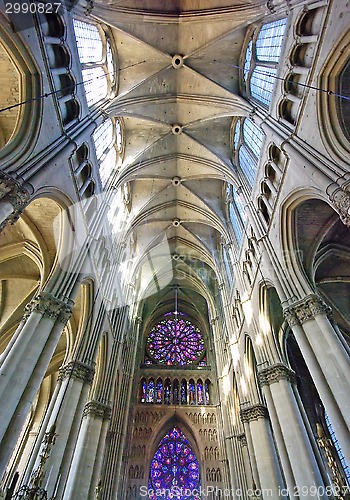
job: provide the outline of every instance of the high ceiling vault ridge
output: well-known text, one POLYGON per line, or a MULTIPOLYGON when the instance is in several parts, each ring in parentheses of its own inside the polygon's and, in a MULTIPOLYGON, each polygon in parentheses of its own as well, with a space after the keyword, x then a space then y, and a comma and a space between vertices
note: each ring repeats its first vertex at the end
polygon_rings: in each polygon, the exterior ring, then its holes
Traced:
POLYGON ((135 0, 110 2, 109 6, 94 9, 94 14, 109 25, 118 50, 119 78, 118 94, 107 108, 108 115, 122 118, 125 134, 125 154, 115 185, 129 184, 131 195, 130 212, 132 216, 131 226, 135 239, 140 240, 148 233, 148 246, 158 243, 155 234, 166 233, 171 251, 182 262, 174 267, 174 283, 188 277, 188 287, 198 281, 199 275, 191 276, 191 269, 202 266, 205 258, 209 267, 219 268, 220 264, 217 249, 222 241, 231 242, 227 222, 226 183, 239 184, 232 160, 232 119, 237 116, 248 116, 252 107, 240 94, 240 69, 247 26, 261 18, 266 9, 264 2, 231 2, 226 0, 208 1, 204 0, 167 2, 135 0), (216 16, 219 12, 227 14, 218 22, 216 16))

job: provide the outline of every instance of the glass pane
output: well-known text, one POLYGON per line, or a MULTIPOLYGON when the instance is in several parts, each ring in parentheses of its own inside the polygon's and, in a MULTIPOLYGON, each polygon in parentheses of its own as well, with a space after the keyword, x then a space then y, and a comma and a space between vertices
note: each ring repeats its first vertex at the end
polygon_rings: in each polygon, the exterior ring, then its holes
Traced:
POLYGON ((144 403, 146 402, 147 386, 146 380, 144 379, 142 379, 141 384, 141 402, 144 403))
POLYGON ((249 153, 246 147, 242 145, 239 150, 239 164, 242 171, 246 177, 250 185, 252 186, 254 182, 257 169, 257 162, 255 158, 249 153))
POLYGON ((82 70, 83 79, 86 96, 88 105, 90 106, 103 99, 107 96, 107 92, 108 88, 106 75, 102 67, 95 67, 91 68, 82 70))
POLYGON ((244 80, 247 80, 248 75, 250 68, 251 61, 252 55, 252 41, 250 41, 247 48, 245 60, 244 65, 244 80))
MULTIPOLYGON (((229 211, 230 219, 238 244, 242 241, 243 233, 242 224, 237 213, 237 209, 234 204, 234 203, 231 202, 229 207, 229 211)), ((227 253, 225 252, 224 256, 227 253)))
POLYGON ((77 20, 73 20, 74 29, 76 38, 79 57, 81 63, 101 62, 102 58, 102 52, 103 46, 101 36, 96 26, 77 20))
POLYGON ((189 382, 188 388, 189 396, 189 404, 193 405, 196 404, 195 391, 195 385, 193 380, 191 379, 189 382))
POLYGON ((256 66, 252 73, 250 81, 250 90, 251 96, 259 101, 264 105, 268 106, 271 100, 275 81, 276 69, 260 66, 256 66))
POLYGON ((260 30, 256 44, 256 51, 258 61, 274 62, 278 62, 281 51, 283 40, 287 19, 281 19, 262 26, 261 30, 260 30))
POLYGON ((260 153, 264 136, 262 131, 251 119, 245 118, 243 125, 243 137, 245 145, 249 147, 250 150, 258 160, 259 156, 260 158, 260 153))
POLYGON ((210 403, 210 392, 209 387, 209 383, 208 379, 205 383, 205 404, 209 405, 210 403))
POLYGON ((93 139, 96 151, 97 159, 101 159, 104 152, 108 149, 111 144, 113 140, 113 124, 111 119, 107 119, 97 128, 93 134, 93 139))
POLYGON ((241 124, 239 119, 238 121, 235 128, 234 137, 234 146, 236 150, 237 148, 239 143, 240 137, 240 130, 241 124))
POLYGON ((107 183, 116 166, 116 152, 113 146, 100 163, 99 168, 99 169, 102 185, 104 188, 107 183))
POLYGON ((114 79, 115 73, 114 64, 113 55, 110 44, 107 40, 106 47, 106 58, 107 66, 111 81, 115 80, 114 79))

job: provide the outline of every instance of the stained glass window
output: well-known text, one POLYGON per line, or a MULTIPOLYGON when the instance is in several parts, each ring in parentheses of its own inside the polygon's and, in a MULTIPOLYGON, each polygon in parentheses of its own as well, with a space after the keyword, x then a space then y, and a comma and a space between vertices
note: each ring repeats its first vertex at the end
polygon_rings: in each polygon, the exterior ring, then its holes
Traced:
POLYGON ((171 383, 169 379, 166 379, 164 385, 164 403, 167 404, 171 404, 171 383))
POLYGON ((203 384, 201 379, 200 378, 197 382, 197 404, 199 405, 203 405, 204 403, 204 397, 203 384))
POLYGON ((194 405, 195 405, 196 401, 195 392, 195 385, 193 380, 191 379, 189 382, 188 386, 189 398, 189 404, 194 405))
POLYGON ((287 19, 286 18, 271 22, 262 26, 259 33, 258 38, 256 42, 256 51, 258 61, 274 62, 278 63, 281 51, 284 34, 286 26, 287 19))
POLYGON ((146 379, 142 379, 141 384, 141 398, 140 398, 142 403, 146 402, 147 390, 147 386, 146 379))
POLYGON ((178 380, 175 379, 173 383, 173 404, 179 404, 179 384, 178 380))
POLYGON ((211 381, 207 380, 205 382, 205 389, 204 387, 205 393, 205 404, 209 405, 210 403, 210 395, 209 390, 210 382, 211 381))
POLYGON ((147 392, 147 402, 149 403, 153 403, 154 401, 155 392, 154 381, 153 379, 150 379, 148 383, 147 392))
MULTIPOLYGON (((149 480, 149 496, 150 500, 169 500, 173 498, 177 500, 184 500, 189 498, 185 490, 195 491, 200 489, 200 485, 199 464, 188 440, 178 427, 174 426, 160 442, 153 458, 151 465, 149 480), (158 492, 162 492, 160 497, 158 492)), ((191 500, 200 500, 200 496, 193 496, 191 500)))
MULTIPOLYGON (((253 186, 256 175, 260 154, 264 138, 265 137, 263 132, 250 118, 245 118, 242 122, 238 121, 235 128, 235 131, 233 147, 236 152, 236 160, 241 170, 249 182, 250 186, 253 186)), ((231 223, 235 218, 235 208, 239 212, 242 219, 244 222, 244 206, 237 193, 233 188, 232 195, 235 203, 235 207, 232 207, 230 217, 232 214, 231 223)), ((236 224, 233 224, 238 241, 241 237, 242 227, 236 224)))
POLYGON ((183 379, 181 383, 181 404, 187 404, 187 384, 186 380, 183 379))
POLYGON ((162 380, 160 379, 157 380, 156 389, 156 399, 155 397, 156 403, 161 404, 162 402, 163 393, 163 389, 162 380))
POLYGON ((151 329, 147 342, 148 353, 153 359, 159 363, 169 365, 183 365, 196 362, 204 352, 204 342, 203 337, 199 329, 193 326, 191 322, 180 319, 178 320, 170 318, 159 322, 151 329))

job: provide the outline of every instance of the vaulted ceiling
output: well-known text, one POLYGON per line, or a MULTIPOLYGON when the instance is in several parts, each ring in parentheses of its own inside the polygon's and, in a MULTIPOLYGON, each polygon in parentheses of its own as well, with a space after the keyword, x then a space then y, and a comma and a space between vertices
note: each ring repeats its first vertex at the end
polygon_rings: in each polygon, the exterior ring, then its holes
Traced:
POLYGON ((172 259, 173 277, 159 298, 162 303, 172 296, 174 284, 180 285, 180 301, 190 304, 189 290, 196 290, 203 296, 206 286, 213 290, 215 278, 210 268, 215 269, 218 263, 216 250, 221 239, 228 243, 231 239, 225 212, 225 191, 227 182, 236 184, 236 173, 232 162, 231 137, 231 124, 234 116, 246 116, 251 110, 250 104, 239 95, 239 81, 242 47, 244 43, 247 26, 262 18, 267 12, 263 1, 203 0, 117 0, 106 3, 102 0, 94 7, 94 15, 110 26, 117 46, 120 72, 118 94, 108 108, 108 115, 122 118, 125 126, 125 156, 119 175, 119 185, 129 182, 136 239, 144 232, 167 235, 172 259))

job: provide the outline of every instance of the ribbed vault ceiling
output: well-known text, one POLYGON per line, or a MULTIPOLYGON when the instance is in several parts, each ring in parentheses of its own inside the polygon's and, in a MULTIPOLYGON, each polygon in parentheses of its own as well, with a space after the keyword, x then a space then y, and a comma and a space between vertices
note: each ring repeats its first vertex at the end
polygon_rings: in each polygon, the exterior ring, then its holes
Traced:
POLYGON ((235 183, 235 174, 231 158, 231 123, 234 116, 247 115, 252 108, 238 93, 240 57, 247 26, 263 16, 267 12, 263 2, 216 0, 141 1, 134 0, 120 1, 116 0, 108 5, 97 5, 93 14, 111 27, 117 47, 120 71, 118 95, 109 106, 108 115, 122 118, 125 126, 125 157, 118 181, 120 185, 129 182, 131 193, 131 207, 135 216, 134 223, 135 237, 141 237, 141 231, 166 233, 173 256, 177 259, 174 276, 169 286, 176 284, 200 290, 204 281, 192 269, 203 269, 203 265, 215 267, 215 249, 222 235, 227 243, 230 239, 225 214, 225 182, 235 183))

